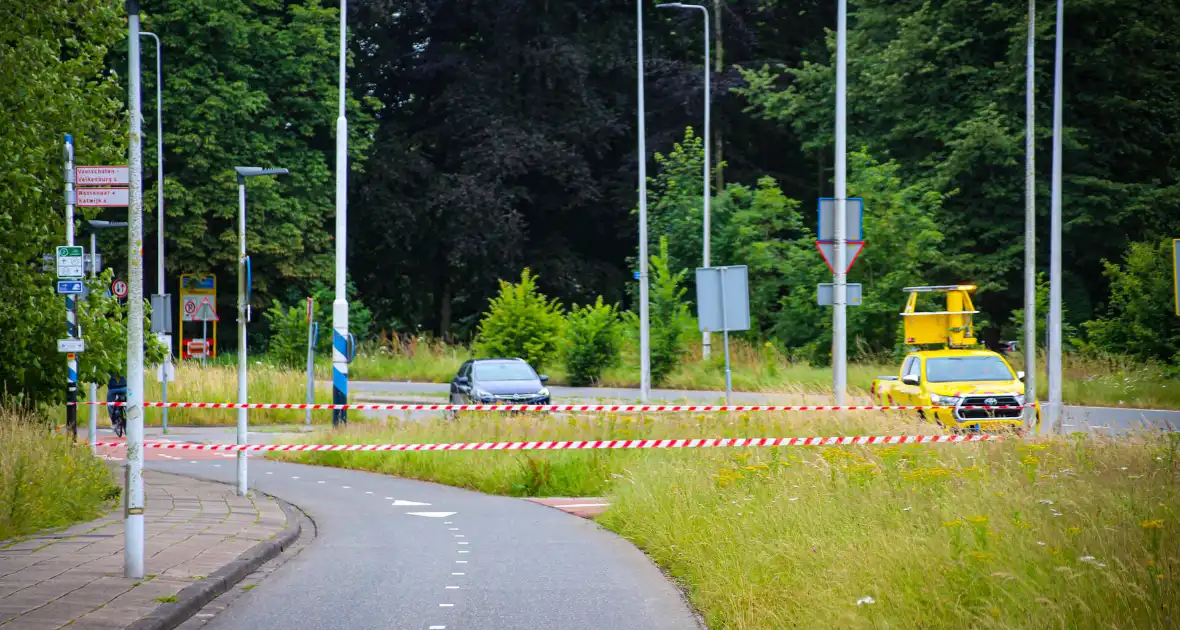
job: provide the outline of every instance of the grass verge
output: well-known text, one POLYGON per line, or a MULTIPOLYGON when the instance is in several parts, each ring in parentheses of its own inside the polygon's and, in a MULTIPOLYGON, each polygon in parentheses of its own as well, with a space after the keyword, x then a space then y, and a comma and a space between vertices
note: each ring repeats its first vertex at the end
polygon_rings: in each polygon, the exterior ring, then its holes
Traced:
MULTIPOLYGON (((1094 356, 1074 354, 1063 357, 1063 396, 1066 404, 1180 409, 1180 379, 1170 377, 1165 368, 1114 355, 1094 356)), ((350 368, 350 375, 357 380, 404 381, 447 383, 453 378, 462 362, 471 357, 469 350, 433 341, 423 340, 368 349, 359 355, 350 368)), ((742 340, 731 340, 731 367, 733 388, 738 391, 830 394, 832 369, 794 362, 765 346, 758 348, 742 340)), ((664 388, 719 391, 724 390, 724 364, 719 352, 709 362, 701 359, 697 347, 660 387, 664 388)), ((897 374, 899 363, 851 363, 848 370, 848 384, 854 395, 865 395, 876 376, 897 374)), ((638 357, 628 350, 620 366, 605 371, 599 385, 613 387, 638 387, 638 357)), ((568 377, 561 365, 544 367, 552 385, 568 385, 568 377)), ((1042 370, 1037 381, 1041 400, 1047 396, 1047 378, 1042 370)), ((1012 354, 1009 359, 1015 369, 1022 369, 1023 357, 1012 354)))
MULTIPOLYGON (((724 449, 673 451, 354 453, 286 454, 285 459, 390 473, 509 495, 606 496, 612 505, 600 522, 637 543, 686 588, 711 628, 846 627, 1002 628, 1011 627, 1170 627, 1180 612, 1180 551, 1176 531, 1180 497, 1180 438, 1143 437, 1109 441, 1082 437, 1042 442, 1015 441, 932 446, 724 449)), ((930 431, 931 427, 884 415, 807 416, 775 415, 544 417, 475 415, 452 422, 417 423, 308 436, 307 441, 336 443, 664 437, 825 435, 930 431)))
POLYGON ((67 438, 51 434, 46 423, 23 411, 0 407, 0 541, 48 528, 64 526, 98 517, 120 495, 120 488, 115 484, 107 467, 85 447, 72 445, 67 438))

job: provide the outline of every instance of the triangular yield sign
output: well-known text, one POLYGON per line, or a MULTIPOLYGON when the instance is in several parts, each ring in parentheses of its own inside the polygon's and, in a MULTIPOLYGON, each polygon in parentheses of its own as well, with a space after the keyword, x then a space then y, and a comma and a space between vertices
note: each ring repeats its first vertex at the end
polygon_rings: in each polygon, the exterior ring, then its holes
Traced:
MULTIPOLYGON (((865 241, 846 241, 846 265, 845 274, 849 271, 866 245, 865 241)), ((831 241, 816 241, 816 246, 830 270, 834 273, 833 261, 835 257, 835 243, 831 241)))
POLYGON ((197 311, 192 318, 196 321, 210 321, 217 322, 219 319, 208 297, 204 297, 198 306, 197 311))

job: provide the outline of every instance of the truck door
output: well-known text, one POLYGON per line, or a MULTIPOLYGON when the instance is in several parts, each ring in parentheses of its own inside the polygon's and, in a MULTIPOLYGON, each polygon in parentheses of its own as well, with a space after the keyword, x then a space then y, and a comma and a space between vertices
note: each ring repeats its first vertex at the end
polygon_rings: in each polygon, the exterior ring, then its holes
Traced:
POLYGON ((907 405, 924 404, 920 401, 921 361, 918 356, 910 356, 906 360, 902 367, 901 378, 898 387, 899 399, 897 403, 907 405), (916 384, 907 383, 906 380, 911 380, 916 379, 916 384))

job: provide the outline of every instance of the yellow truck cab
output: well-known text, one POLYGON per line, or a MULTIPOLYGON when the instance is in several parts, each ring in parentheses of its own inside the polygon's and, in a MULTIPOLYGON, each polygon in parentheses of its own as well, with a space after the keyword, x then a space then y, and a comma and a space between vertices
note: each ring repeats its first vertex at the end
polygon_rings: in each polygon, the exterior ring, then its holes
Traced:
POLYGON ((910 295, 902 313, 906 343, 912 346, 943 345, 941 349, 914 350, 906 356, 896 376, 882 376, 874 380, 870 392, 875 403, 881 405, 936 406, 941 408, 919 411, 919 415, 954 430, 1020 429, 1024 426, 1024 373, 1015 371, 1002 355, 982 348, 976 340, 972 317, 976 312, 969 296, 976 288, 970 284, 905 288, 910 295), (944 311, 921 312, 917 310, 918 294, 933 292, 946 293, 946 307, 944 311))

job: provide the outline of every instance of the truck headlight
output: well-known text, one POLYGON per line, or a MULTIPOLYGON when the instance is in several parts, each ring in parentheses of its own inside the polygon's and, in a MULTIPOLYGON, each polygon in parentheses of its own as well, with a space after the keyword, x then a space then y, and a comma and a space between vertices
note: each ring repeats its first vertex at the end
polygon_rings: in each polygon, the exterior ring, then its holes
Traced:
POLYGON ((933 405, 942 406, 957 406, 960 401, 960 397, 950 396, 944 396, 935 394, 931 394, 930 398, 933 405))

